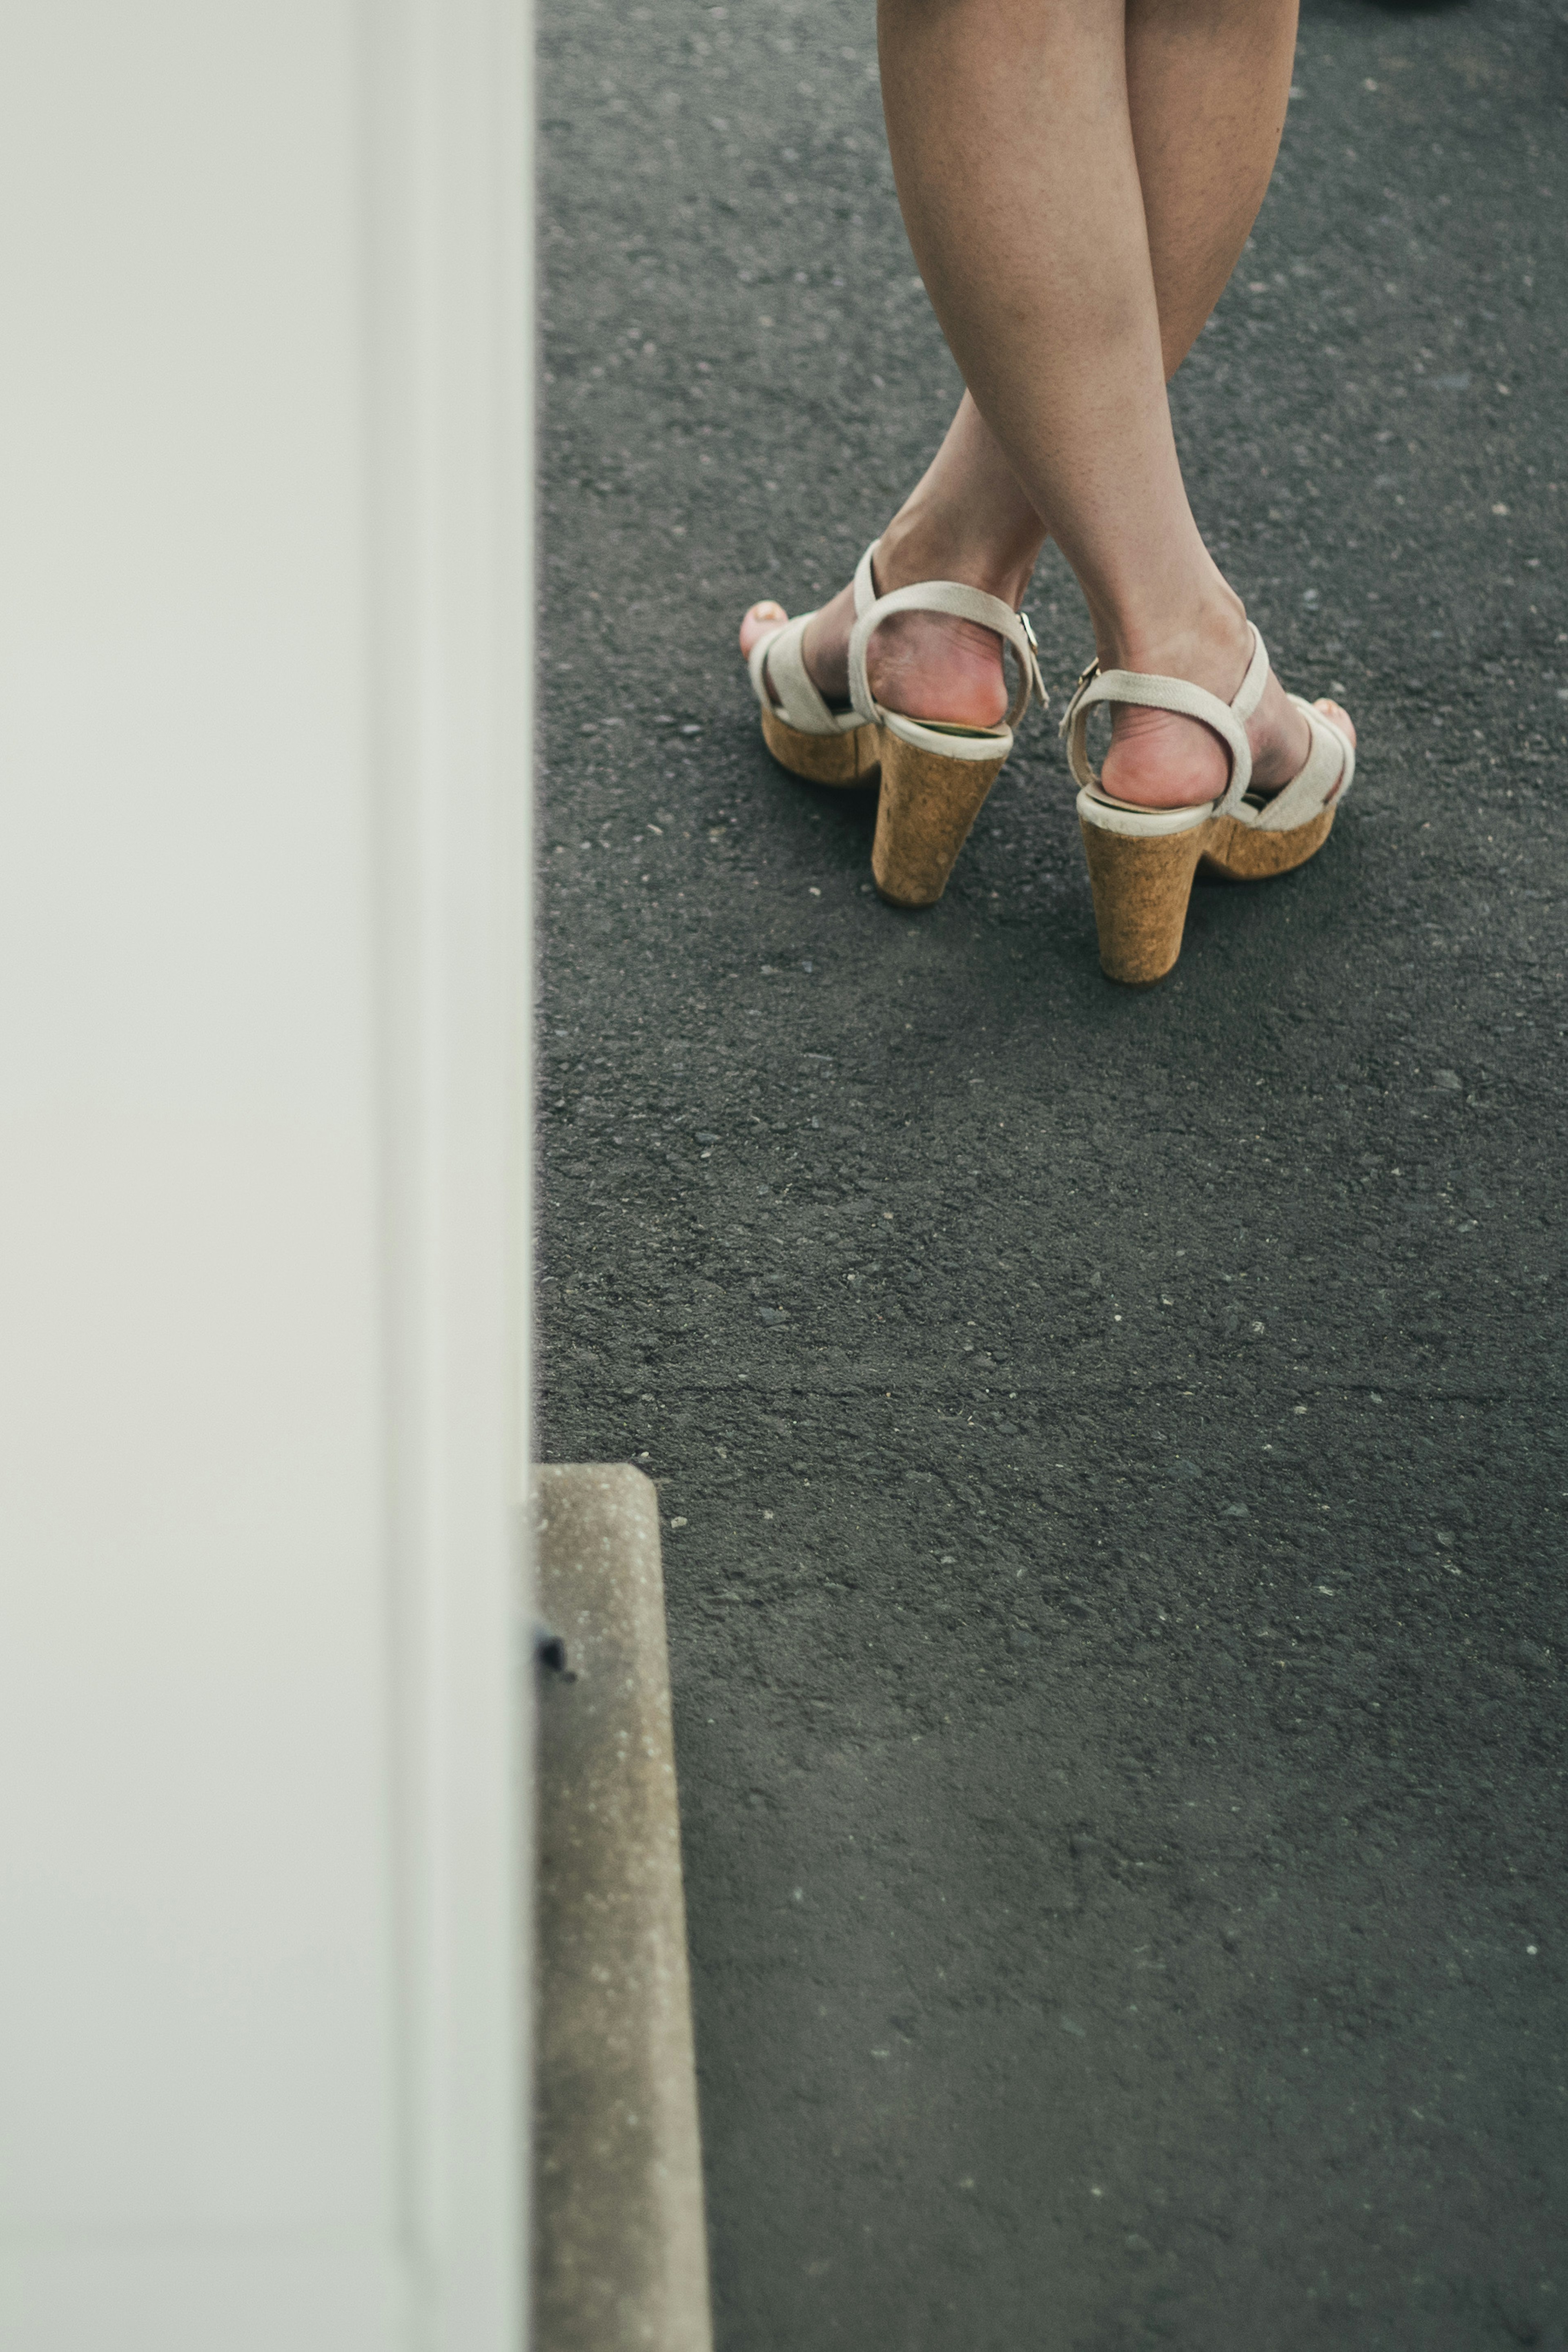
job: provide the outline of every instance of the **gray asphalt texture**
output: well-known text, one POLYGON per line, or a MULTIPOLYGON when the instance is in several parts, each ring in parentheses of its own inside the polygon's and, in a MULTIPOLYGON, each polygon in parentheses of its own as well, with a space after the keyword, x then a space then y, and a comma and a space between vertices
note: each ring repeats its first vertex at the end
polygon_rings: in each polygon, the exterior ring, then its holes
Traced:
MULTIPOLYGON (((767 759, 734 645, 740 611, 765 593, 799 611, 837 586, 936 446, 958 385, 904 245, 883 144, 870 10, 839 0, 752 8, 573 0, 543 19, 547 282, 541 1450, 548 1460, 634 1458, 661 1482, 718 2336, 725 2352, 1563 2347, 1568 2341, 1568 1901, 1564 1898, 1563 886, 1568 862, 1568 14, 1558 0, 1416 8, 1312 0, 1281 167, 1250 249, 1173 394, 1195 509, 1294 688, 1343 695, 1363 730, 1358 784, 1323 856, 1276 885, 1199 887, 1175 979, 1133 995, 1101 978, 1071 789, 1052 724, 1030 721, 936 910, 900 915, 870 892, 871 800, 796 785, 767 759)), ((1030 602, 1057 709, 1091 647, 1073 582, 1049 551, 1030 602)))

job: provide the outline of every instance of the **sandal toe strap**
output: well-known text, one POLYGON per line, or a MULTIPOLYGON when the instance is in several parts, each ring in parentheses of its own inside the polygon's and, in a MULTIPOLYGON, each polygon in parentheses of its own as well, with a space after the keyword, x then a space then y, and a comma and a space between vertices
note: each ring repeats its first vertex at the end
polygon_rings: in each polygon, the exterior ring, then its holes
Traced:
POLYGON ((1308 760, 1296 776, 1267 802, 1251 820, 1260 830, 1290 831, 1318 817, 1326 806, 1343 798, 1354 779, 1355 750, 1346 733, 1300 697, 1292 695, 1288 698, 1307 719, 1312 734, 1308 760))
POLYGON ((836 734, 862 722, 852 714, 834 713, 807 672, 803 656, 803 635, 814 614, 808 613, 783 623, 759 638, 749 655, 748 670, 753 689, 760 705, 797 731, 812 735, 836 734))

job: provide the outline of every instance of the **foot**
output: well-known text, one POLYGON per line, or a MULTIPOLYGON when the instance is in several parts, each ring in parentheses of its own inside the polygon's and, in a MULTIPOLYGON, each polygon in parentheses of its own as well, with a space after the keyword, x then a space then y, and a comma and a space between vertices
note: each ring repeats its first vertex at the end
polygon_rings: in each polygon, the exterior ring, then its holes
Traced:
MULTIPOLYGON (((1197 719, 1135 706, 1113 706, 1111 743, 1102 767, 1102 787, 1112 798, 1151 808, 1188 807, 1220 798, 1229 782, 1229 753, 1219 735, 1197 719)), ((1289 699, 1273 672, 1247 729, 1253 761, 1251 788, 1267 795, 1281 790, 1299 773, 1309 755, 1311 738, 1306 718, 1289 699)), ((1191 679, 1228 700, 1239 691, 1250 655, 1250 638, 1231 615, 1229 648, 1215 641, 1138 649, 1136 659, 1119 652, 1113 666, 1191 679), (1234 642, 1239 625, 1243 643, 1234 642)), ((1355 730, 1347 713, 1334 701, 1322 698, 1312 707, 1356 742, 1355 730)))
MULTIPOLYGON (((883 707, 917 719, 982 728, 995 727, 1005 719, 1011 698, 1003 660, 1001 638, 977 624, 941 614, 913 613, 890 615, 873 635, 866 656, 871 693, 883 707)), ((807 672, 831 707, 849 703, 848 648, 855 614, 852 584, 818 611, 806 632, 802 650, 807 672)), ((766 600, 749 608, 739 629, 741 656, 748 659, 758 636, 788 617, 778 604, 766 600)), ((903 577, 895 561, 878 565, 878 593, 938 575, 926 569, 903 577)), ((1012 602, 1027 584, 975 580, 973 583, 1012 602)))

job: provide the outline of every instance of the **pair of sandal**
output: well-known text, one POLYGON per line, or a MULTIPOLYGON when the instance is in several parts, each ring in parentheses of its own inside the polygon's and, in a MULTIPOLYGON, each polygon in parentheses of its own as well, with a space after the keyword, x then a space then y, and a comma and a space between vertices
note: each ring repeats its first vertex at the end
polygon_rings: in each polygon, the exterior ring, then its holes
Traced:
MULTIPOLYGON (((963 583, 933 581, 877 595, 873 576, 874 544, 862 558, 854 577, 855 618, 849 646, 850 707, 835 710, 825 700, 806 670, 801 645, 811 613, 765 628, 751 648, 748 666, 768 750, 791 774, 822 785, 881 785, 872 864, 876 887, 901 908, 925 908, 937 900, 1032 698, 1049 706, 1028 616, 963 583), (1019 682, 1005 722, 992 729, 946 725, 884 709, 870 692, 865 658, 873 631, 894 614, 919 611, 965 618, 995 631, 1016 659, 1019 682)), ((1296 777, 1269 797, 1251 791, 1252 755, 1245 729, 1270 679, 1270 657, 1254 625, 1250 663, 1231 703, 1184 680, 1090 667, 1080 677, 1061 726, 1075 782, 1103 971, 1124 985, 1152 986, 1176 964, 1193 880, 1200 863, 1232 881, 1264 879, 1301 865, 1322 846, 1355 772, 1355 748, 1345 731, 1297 696, 1288 698, 1310 724, 1310 753, 1296 777), (1228 784, 1220 799, 1188 807, 1150 809, 1114 800, 1104 792, 1086 755, 1089 711, 1099 703, 1135 704, 1200 719, 1218 735, 1231 757, 1228 784)))

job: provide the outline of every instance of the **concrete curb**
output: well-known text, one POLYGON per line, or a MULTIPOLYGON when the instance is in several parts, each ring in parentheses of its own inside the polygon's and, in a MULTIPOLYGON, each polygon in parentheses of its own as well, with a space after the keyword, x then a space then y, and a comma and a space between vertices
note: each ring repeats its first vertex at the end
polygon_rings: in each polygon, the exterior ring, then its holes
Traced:
POLYGON ((709 2352, 712 2342, 657 1502, 653 1484, 629 1465, 571 1465, 538 1469, 533 1493, 539 1614, 564 1641, 566 1672, 544 1674, 539 1693, 538 1954, 536 2050, 534 2344, 542 2352, 709 2352))

